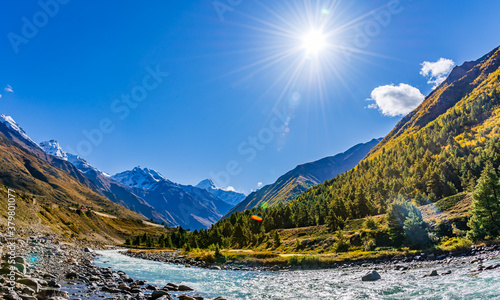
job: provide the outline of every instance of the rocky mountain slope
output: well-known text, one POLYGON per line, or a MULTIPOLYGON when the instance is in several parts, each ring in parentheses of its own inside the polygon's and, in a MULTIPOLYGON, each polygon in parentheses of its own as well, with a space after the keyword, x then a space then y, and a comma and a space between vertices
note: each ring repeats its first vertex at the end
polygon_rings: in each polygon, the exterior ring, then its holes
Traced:
POLYGON ((313 186, 319 184, 353 168, 362 159, 366 156, 366 154, 382 139, 374 139, 368 142, 356 145, 342 153, 312 162, 300 165, 280 177, 272 184, 264 186, 259 190, 252 193, 241 202, 229 211, 227 215, 237 211, 243 211, 247 209, 251 209, 265 203, 269 206, 273 206, 279 203, 286 204, 313 186))
POLYGON ((232 207, 206 190, 191 186, 187 186, 174 183, 166 179, 156 171, 146 168, 137 167, 132 170, 125 171, 112 176, 112 178, 127 186, 130 191, 145 200, 157 210, 160 214, 164 215, 168 223, 173 225, 191 229, 195 229, 208 228, 219 219, 232 207))

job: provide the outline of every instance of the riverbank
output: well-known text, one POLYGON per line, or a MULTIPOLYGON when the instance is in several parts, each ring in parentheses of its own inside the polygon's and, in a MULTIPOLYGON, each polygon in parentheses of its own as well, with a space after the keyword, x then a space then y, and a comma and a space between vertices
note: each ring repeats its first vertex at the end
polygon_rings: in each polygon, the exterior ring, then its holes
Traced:
MULTIPOLYGON (((60 243, 49 238, 33 239, 18 239, 16 260, 15 285, 10 290, 9 271, 4 258, 0 278, 0 293, 3 299, 18 300, 58 300, 69 299, 73 300, 86 299, 145 299, 160 300, 179 299, 183 300, 204 299, 188 285, 169 283, 160 286, 151 284, 141 278, 131 278, 127 273, 115 268, 99 267, 94 262, 99 256, 94 249, 110 249, 103 244, 78 242, 72 243, 60 243)), ((124 248, 121 253, 131 257, 192 267, 211 268, 210 272, 219 272, 215 270, 282 271, 301 269, 309 269, 336 268, 347 274, 358 274, 358 281, 368 271, 378 270, 383 276, 389 272, 400 274, 408 272, 425 273, 430 276, 440 275, 448 276, 458 267, 466 267, 471 275, 500 269, 500 263, 491 260, 500 258, 500 245, 474 247, 464 253, 435 255, 429 254, 370 260, 334 262, 335 264, 325 265, 310 263, 317 260, 309 260, 306 265, 259 265, 252 259, 250 263, 243 261, 227 261, 218 265, 198 260, 193 255, 183 256, 179 251, 149 252, 128 251, 124 248)), ((290 257, 284 257, 289 263, 290 257)), ((218 297, 210 299, 224 300, 218 297)), ((178 278, 173 279, 174 283, 178 278)))
MULTIPOLYGON (((112 248, 96 243, 61 243, 45 238, 29 238, 27 239, 19 239, 16 243, 15 265, 9 265, 9 258, 4 244, 2 250, 2 268, 0 274, 0 299, 19 300, 57 300, 70 299, 74 300, 89 299, 131 299, 172 300, 176 299, 185 300, 204 300, 191 287, 169 283, 164 286, 155 286, 143 280, 130 278, 125 272, 98 267, 93 263, 98 255, 94 250, 112 248)), ((224 297, 217 297, 216 300, 224 300, 224 297)))
MULTIPOLYGON (((130 249, 122 253, 131 257, 148 260, 182 265, 189 267, 196 267, 226 270, 252 270, 271 271, 305 269, 352 268, 358 267, 369 268, 386 268, 400 270, 449 266, 470 264, 475 265, 478 271, 486 269, 481 263, 500 258, 500 244, 492 245, 472 246, 468 251, 443 253, 437 254, 433 253, 387 251, 368 253, 343 253, 339 255, 318 255, 296 254, 292 255, 286 254, 281 255, 268 252, 253 252, 249 250, 234 250, 222 251, 223 257, 215 259, 212 253, 206 251, 197 253, 193 252, 183 255, 181 251, 142 250, 130 249)), ((500 268, 500 265, 495 265, 488 268, 500 268)))

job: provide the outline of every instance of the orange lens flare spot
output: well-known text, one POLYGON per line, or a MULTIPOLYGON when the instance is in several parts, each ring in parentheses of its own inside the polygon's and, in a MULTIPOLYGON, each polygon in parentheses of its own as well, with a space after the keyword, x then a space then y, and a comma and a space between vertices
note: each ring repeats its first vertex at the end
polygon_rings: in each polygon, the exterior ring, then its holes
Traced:
POLYGON ((263 221, 263 218, 261 216, 257 215, 252 215, 251 218, 252 219, 256 221, 260 221, 259 222, 263 221))

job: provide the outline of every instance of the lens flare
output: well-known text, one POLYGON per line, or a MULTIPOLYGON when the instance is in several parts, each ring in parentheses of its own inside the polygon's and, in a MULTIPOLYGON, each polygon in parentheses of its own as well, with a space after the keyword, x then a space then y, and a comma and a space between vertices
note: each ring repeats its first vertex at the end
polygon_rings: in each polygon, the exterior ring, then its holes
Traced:
POLYGON ((253 215, 252 214, 251 219, 252 219, 259 222, 263 221, 263 218, 259 215, 255 215, 257 214, 253 215))

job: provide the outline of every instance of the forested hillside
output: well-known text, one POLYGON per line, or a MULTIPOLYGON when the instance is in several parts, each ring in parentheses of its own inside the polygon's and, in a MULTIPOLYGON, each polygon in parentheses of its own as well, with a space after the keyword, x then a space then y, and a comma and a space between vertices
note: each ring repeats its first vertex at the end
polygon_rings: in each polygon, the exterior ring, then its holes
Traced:
POLYGON ((276 229, 300 227, 327 224, 331 229, 341 228, 346 219, 356 219, 371 215, 386 213, 389 205, 397 196, 408 199, 419 205, 434 202, 440 199, 473 189, 487 163, 491 163, 496 171, 500 164, 500 52, 498 48, 475 62, 470 62, 455 68, 446 81, 428 96, 418 108, 402 120, 390 134, 355 168, 309 190, 288 205, 279 205, 265 211, 259 208, 245 213, 236 213, 214 225, 208 232, 200 232, 199 235, 209 243, 222 243, 240 247, 259 243, 266 238, 266 232, 276 229), (256 222, 249 217, 253 214, 259 214, 263 222, 256 222))

